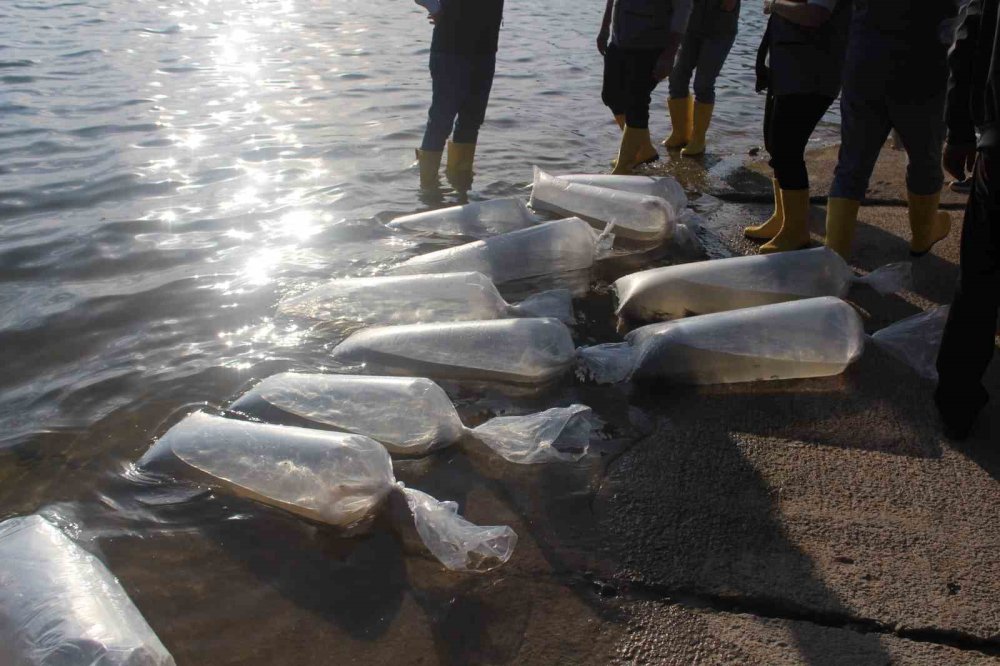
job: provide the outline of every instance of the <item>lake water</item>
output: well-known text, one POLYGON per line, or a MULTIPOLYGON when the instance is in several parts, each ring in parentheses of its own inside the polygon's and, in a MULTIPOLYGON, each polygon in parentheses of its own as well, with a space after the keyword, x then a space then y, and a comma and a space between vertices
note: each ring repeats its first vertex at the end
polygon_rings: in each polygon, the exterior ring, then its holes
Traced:
MULTIPOLYGON (((418 192, 413 150, 421 138, 429 98, 428 55, 430 29, 420 9, 405 0, 92 0, 58 3, 47 0, 9 0, 0 5, 0 443, 0 517, 39 510, 103 548, 155 627, 183 663, 317 663, 309 650, 276 653, 255 645, 247 630, 309 643, 310 622, 294 614, 309 602, 251 612, 277 585, 261 572, 237 583, 216 571, 220 553, 255 552, 279 534, 273 552, 298 553, 311 537, 286 519, 258 513, 253 505, 202 500, 174 508, 127 468, 167 424, 199 405, 222 406, 251 382, 281 370, 320 370, 334 338, 318 339, 295 322, 274 317, 277 300, 336 276, 373 274, 422 250, 413 240, 383 227, 393 216, 457 202, 454 193, 431 199, 418 192), (258 521, 255 528, 217 527, 239 519, 258 521)), ((541 3, 508 0, 493 95, 477 154, 473 199, 525 194, 533 163, 556 172, 603 172, 617 149, 618 133, 599 98, 601 62, 593 42, 604 3, 557 0, 541 3)), ((752 91, 753 59, 763 22, 756 4, 747 3, 740 37, 721 78, 709 152, 733 162, 758 143, 763 99, 752 91)), ((338 580, 385 578, 377 565, 384 545, 377 536, 344 558, 338 580)), ((379 609, 345 622, 351 638, 381 626, 379 609)), ((653 133, 666 135, 665 84, 655 93, 653 133)), ((326 565, 310 559, 303 566, 332 576, 326 565)))

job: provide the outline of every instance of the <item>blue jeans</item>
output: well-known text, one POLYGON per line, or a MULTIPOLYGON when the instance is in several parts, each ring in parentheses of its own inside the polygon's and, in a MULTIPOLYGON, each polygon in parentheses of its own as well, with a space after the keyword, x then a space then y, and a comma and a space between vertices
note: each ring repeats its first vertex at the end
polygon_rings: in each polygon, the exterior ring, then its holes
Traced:
POLYGON ((830 196, 855 200, 864 199, 872 173, 881 150, 891 130, 896 128, 908 157, 906 180, 909 191, 918 195, 929 195, 941 190, 944 180, 942 169, 942 148, 945 136, 944 108, 946 95, 943 84, 938 86, 927 85, 929 95, 922 99, 912 99, 912 94, 905 99, 894 99, 894 95, 887 92, 881 96, 870 95, 845 82, 841 98, 842 122, 841 145, 830 196))
POLYGON ((449 136, 453 134, 453 141, 457 143, 476 143, 479 130, 485 118, 495 70, 496 54, 477 55, 442 52, 432 52, 430 58, 430 71, 432 79, 432 103, 429 111, 427 124, 421 147, 424 151, 442 151, 449 136))
POLYGON ((735 40, 736 34, 713 37, 706 37, 689 33, 683 40, 677 59, 669 79, 669 96, 674 99, 689 97, 689 87, 693 76, 695 97, 697 101, 708 104, 715 104, 715 84, 733 45, 735 40))

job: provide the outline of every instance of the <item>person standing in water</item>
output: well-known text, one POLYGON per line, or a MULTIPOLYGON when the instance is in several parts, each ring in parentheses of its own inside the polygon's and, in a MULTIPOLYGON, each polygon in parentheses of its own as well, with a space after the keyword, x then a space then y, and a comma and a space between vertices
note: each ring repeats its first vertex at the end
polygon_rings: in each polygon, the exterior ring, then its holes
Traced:
POLYGON ((808 226, 810 199, 809 177, 805 162, 805 150, 810 136, 839 93, 851 12, 851 0, 765 0, 763 11, 771 16, 758 54, 757 71, 757 91, 767 90, 764 119, 764 139, 773 172, 774 214, 762 224, 745 228, 747 238, 769 241, 760 247, 760 254, 801 249, 809 244, 810 238, 808 226))
POLYGON ((604 57, 603 102, 610 108, 623 132, 618 156, 612 174, 629 175, 636 166, 656 160, 659 156, 651 142, 648 126, 651 94, 659 82, 669 76, 691 13, 692 0, 608 0, 597 42, 598 49, 604 57))
POLYGON ((972 170, 973 183, 962 229, 959 285, 947 321, 937 362, 939 380, 935 394, 935 401, 949 437, 960 440, 968 437, 989 397, 981 380, 994 355, 1000 297, 1000 163, 1000 89, 996 78, 1000 62, 1000 0, 973 0, 967 8, 949 59, 951 73, 947 96, 947 140, 944 152, 944 166, 951 175, 961 181, 972 170))
POLYGON ((416 151, 422 189, 432 189, 439 185, 438 174, 447 141, 446 177, 455 190, 466 191, 472 186, 473 164, 479 131, 485 117, 495 71, 496 56, 504 6, 504 0, 415 0, 427 9, 434 27, 429 64, 432 82, 432 101, 421 147, 416 151))
POLYGON ((944 180, 941 163, 945 135, 944 114, 948 74, 947 55, 952 39, 951 25, 957 12, 955 0, 855 0, 841 102, 841 145, 827 206, 826 245, 849 260, 860 203, 864 198, 877 158, 892 128, 897 129, 908 158, 906 175, 912 256, 922 256, 949 234, 952 225, 948 214, 937 209, 944 180))
POLYGON ((741 0, 694 0, 692 14, 673 70, 669 78, 669 95, 667 104, 672 128, 671 134, 662 144, 669 149, 680 149, 683 156, 697 156, 705 153, 706 135, 713 113, 715 101, 715 84, 737 36, 741 0), (694 97, 689 93, 692 76, 694 80, 694 97))

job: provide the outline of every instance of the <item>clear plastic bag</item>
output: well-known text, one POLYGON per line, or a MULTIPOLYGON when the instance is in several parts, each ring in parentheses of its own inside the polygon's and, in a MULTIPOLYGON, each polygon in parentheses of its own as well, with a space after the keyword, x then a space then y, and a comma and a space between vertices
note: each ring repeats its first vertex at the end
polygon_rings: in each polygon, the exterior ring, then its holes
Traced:
POLYGON ((94 556, 83 549, 40 515, 10 518, 0 524, 0 662, 6 666, 100 665, 105 666, 173 666, 175 662, 111 572, 94 556))
POLYGON ((530 204, 533 209, 558 215, 577 216, 604 230, 609 224, 613 225, 613 233, 618 237, 647 242, 660 241, 671 237, 679 214, 670 203, 659 197, 571 182, 549 175, 536 167, 530 204))
POLYGON ((664 176, 660 177, 637 175, 562 174, 555 177, 563 181, 658 197, 667 201, 672 207, 675 213, 680 214, 687 206, 687 197, 685 191, 678 181, 673 178, 664 176))
POLYGON ((871 336, 872 341, 891 355, 912 368, 919 376, 936 382, 938 378, 936 362, 949 312, 949 306, 940 306, 904 319, 877 332, 871 336))
POLYGON ((538 222, 522 200, 512 198, 496 199, 418 213, 399 217, 388 223, 389 228, 400 229, 433 236, 478 238, 484 238, 514 231, 528 227, 538 222))
POLYGON ((578 218, 568 218, 545 223, 518 231, 414 257, 397 266, 392 272, 396 274, 415 274, 465 272, 472 271, 482 273, 498 284, 529 278, 554 275, 590 269, 606 243, 589 224, 578 218))
POLYGON ((579 349, 580 376, 604 383, 654 377, 685 384, 709 384, 817 377, 839 374, 858 358, 864 349, 865 337, 861 319, 852 307, 838 298, 822 297, 704 315, 641 327, 631 332, 622 343, 579 349))
POLYGON ((443 510, 434 511, 435 499, 404 487, 395 480, 389 454, 380 443, 360 435, 241 421, 195 412, 169 430, 139 461, 139 467, 148 468, 164 463, 180 463, 192 480, 318 521, 347 528, 369 519, 383 507, 390 492, 403 491, 412 509, 411 500, 421 504, 413 516, 420 536, 433 554, 448 553, 443 563, 450 569, 483 571, 508 561, 516 542, 516 534, 507 526, 476 527, 456 514, 453 504, 443 503, 443 510))
POLYGON ((574 356, 573 342, 567 326, 550 317, 428 324, 369 328, 353 334, 332 350, 332 359, 345 366, 355 366, 369 374, 381 374, 508 382, 524 384, 542 384, 556 379, 572 367, 574 356))
POLYGON ((617 280, 614 285, 618 300, 617 314, 641 321, 651 321, 694 314, 705 314, 822 296, 845 297, 852 283, 866 283, 886 294, 903 288, 909 283, 910 263, 888 265, 862 278, 855 277, 851 269, 839 255, 825 247, 798 251, 711 260, 657 268, 628 275, 617 280))
POLYGON ((551 409, 537 414, 495 418, 476 428, 465 427, 448 396, 435 382, 425 378, 283 373, 265 379, 231 406, 233 410, 242 411, 259 399, 288 413, 316 423, 372 438, 394 453, 417 455, 454 444, 466 434, 481 441, 510 462, 531 463, 578 460, 586 454, 592 428, 589 408, 582 405, 551 409))
POLYGON ((566 289, 545 291, 528 298, 520 304, 510 305, 503 299, 490 279, 480 273, 452 273, 336 279, 279 304, 278 309, 284 315, 297 316, 344 326, 398 325, 402 324, 494 319, 527 316, 551 316, 567 323, 573 321, 572 294, 566 289))

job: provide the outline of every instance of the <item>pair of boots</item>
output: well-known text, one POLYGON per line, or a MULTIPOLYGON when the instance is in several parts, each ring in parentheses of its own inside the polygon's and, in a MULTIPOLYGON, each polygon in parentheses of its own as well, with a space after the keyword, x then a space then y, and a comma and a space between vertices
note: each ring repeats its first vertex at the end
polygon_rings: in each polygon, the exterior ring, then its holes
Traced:
POLYGON ((682 98, 668 98, 668 109, 671 120, 672 130, 670 136, 662 142, 669 149, 681 149, 681 156, 695 157, 704 154, 706 147, 706 135, 709 128, 715 105, 696 101, 690 96, 682 98))
MULTIPOLYGON (((468 191, 471 187, 473 176, 473 165, 476 147, 476 143, 457 143, 449 141, 447 147, 448 155, 446 169, 446 177, 448 181, 457 191, 468 191)), ((420 177, 420 185, 422 189, 434 189, 440 186, 439 173, 443 151, 428 151, 416 148, 416 157, 419 165, 420 177)))
POLYGON ((776 179, 772 179, 774 195, 774 214, 762 224, 748 227, 744 230, 745 236, 751 239, 769 241, 760 247, 759 253, 764 254, 802 249, 808 246, 810 242, 808 224, 810 201, 810 193, 808 189, 792 190, 781 190, 776 179))
MULTIPOLYGON (((911 232, 910 254, 914 257, 921 257, 930 252, 934 245, 948 236, 951 229, 951 218, 947 212, 938 210, 940 201, 940 192, 928 195, 918 195, 908 191, 908 213, 911 232)), ((849 199, 832 197, 828 199, 826 226, 826 246, 841 255, 845 260, 849 260, 857 221, 857 216, 860 205, 860 201, 849 199)))
MULTIPOLYGON (((748 238, 768 241, 759 249, 762 254, 801 249, 807 246, 810 240, 808 228, 809 190, 781 190, 776 179, 771 179, 774 191, 775 213, 761 225, 746 227, 745 234, 748 238)), ((949 214, 939 210, 940 192, 929 195, 917 195, 910 192, 908 196, 908 211, 912 237, 910 249, 911 256, 918 257, 926 255, 936 243, 944 239, 950 233, 951 221, 949 214)), ((849 260, 860 204, 857 200, 832 197, 827 200, 826 246, 841 255, 845 260, 849 260)))

